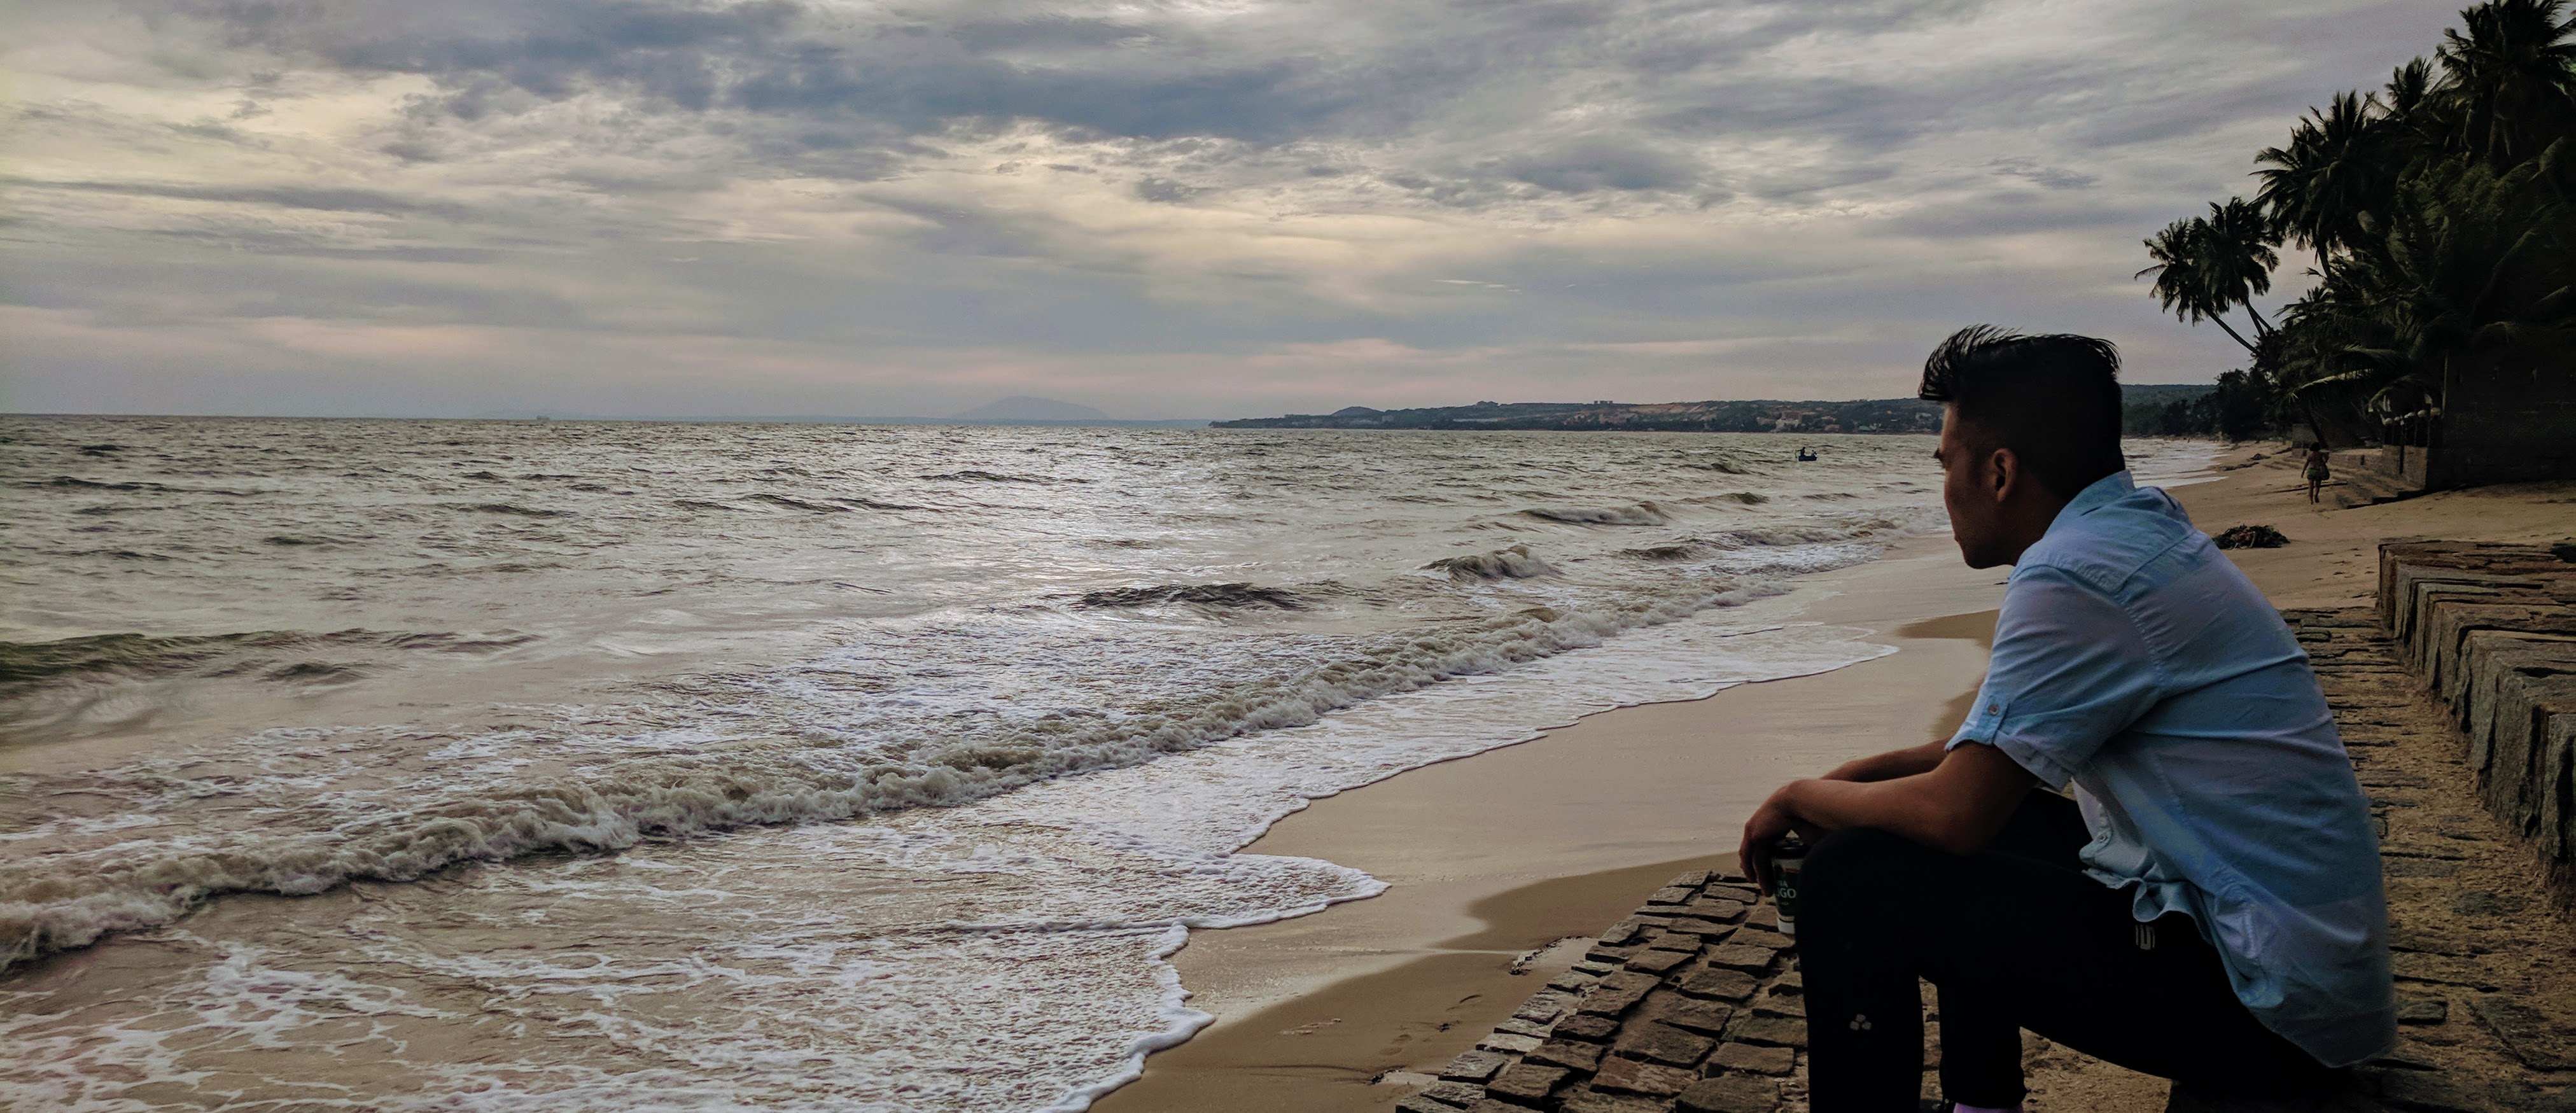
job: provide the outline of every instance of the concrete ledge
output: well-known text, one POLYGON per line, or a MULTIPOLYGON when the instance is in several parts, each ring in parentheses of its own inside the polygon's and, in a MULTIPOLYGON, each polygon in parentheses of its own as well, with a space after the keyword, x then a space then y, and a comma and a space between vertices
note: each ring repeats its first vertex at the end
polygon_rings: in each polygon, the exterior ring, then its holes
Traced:
POLYGON ((2576 894, 2576 757, 2576 636, 2576 564, 2544 547, 2446 542, 2398 542, 2380 546, 2379 617, 2414 675, 2442 701, 2467 738, 2467 761, 2479 799, 2507 828, 2525 837, 2541 855, 2563 903, 2576 894))

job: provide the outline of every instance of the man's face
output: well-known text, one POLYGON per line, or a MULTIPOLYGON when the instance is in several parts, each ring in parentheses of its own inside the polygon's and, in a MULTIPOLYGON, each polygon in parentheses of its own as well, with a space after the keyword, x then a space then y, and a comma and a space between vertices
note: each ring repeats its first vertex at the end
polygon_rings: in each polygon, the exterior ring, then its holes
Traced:
POLYGON ((1991 444, 1971 426, 1963 427, 1954 405, 1944 406, 1944 419, 1935 458, 1944 473, 1943 500, 1965 563, 1972 568, 1988 568, 2004 563, 2008 558, 1995 552, 2000 542, 2002 507, 1998 496, 1991 444))

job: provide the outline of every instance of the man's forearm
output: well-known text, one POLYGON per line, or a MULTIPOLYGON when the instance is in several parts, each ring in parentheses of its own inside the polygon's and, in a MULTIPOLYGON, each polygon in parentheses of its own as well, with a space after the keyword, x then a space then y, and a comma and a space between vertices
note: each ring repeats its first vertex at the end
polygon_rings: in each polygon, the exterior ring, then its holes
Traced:
POLYGON ((1946 741, 1934 741, 1923 745, 1895 750, 1847 762, 1823 775, 1826 780, 1858 782, 1873 782, 1890 780, 1929 772, 1938 767, 1946 755, 1946 741))
MULTIPOLYGON (((2002 827, 2034 780, 2010 758, 1991 746, 1971 745, 1946 754, 1927 772, 1877 781, 1811 779, 1793 782, 1774 797, 1799 825, 1831 831, 1851 827, 1873 827, 1950 853, 1967 854, 1982 849, 2002 827)), ((1892 759, 1913 751, 1898 751, 1885 757, 1892 759)))

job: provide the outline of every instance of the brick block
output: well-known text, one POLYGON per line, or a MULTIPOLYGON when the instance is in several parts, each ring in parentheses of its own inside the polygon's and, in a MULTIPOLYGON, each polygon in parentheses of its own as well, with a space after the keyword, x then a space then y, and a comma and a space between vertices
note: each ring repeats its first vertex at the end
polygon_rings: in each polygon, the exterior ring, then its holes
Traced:
POLYGON ((1800 1048, 1806 1047, 1806 1023, 1784 1018, 1755 1016, 1740 1020, 1727 1034, 1729 1040, 1756 1044, 1800 1048))
POLYGON ((1565 1113, 1667 1113, 1671 1108, 1671 1101, 1638 1095, 1597 1091, 1587 1086, 1564 1095, 1560 1109, 1565 1113))
POLYGON ((1733 969, 1706 969, 1688 974, 1679 981, 1678 987, 1682 993, 1701 998, 1733 1000, 1739 1001, 1751 996, 1759 983, 1748 974, 1733 969))
POLYGON ((1576 1015, 1557 1024, 1553 1036, 1589 1042, 1602 1042, 1607 1040, 1619 1030, 1620 1023, 1612 1018, 1596 1015, 1576 1015))
POLYGON ((1535 1023, 1543 1024, 1557 1019, 1566 1012, 1575 999, 1574 995, 1551 990, 1535 993, 1514 1013, 1514 1017, 1535 1023))
POLYGON ((1625 965, 1627 970, 1661 975, 1689 962, 1695 957, 1695 951, 1649 949, 1632 956, 1625 965))
POLYGON ((1750 907, 1746 902, 1723 898, 1704 898, 1687 905, 1688 914, 1719 921, 1734 921, 1744 916, 1750 907))
POLYGON ((1603 1059, 1591 1088, 1597 1091, 1632 1093, 1658 1097, 1670 1097, 1679 1094, 1700 1080, 1693 1071, 1618 1057, 1603 1059))
POLYGON ((1566 1068, 1523 1062, 1507 1069, 1485 1088, 1488 1095, 1516 1105, 1538 1106, 1555 1087, 1571 1074, 1566 1068))
POLYGON ((1774 993, 1753 1003, 1753 1010, 1756 1015, 1795 1018, 1803 1020, 1806 1015, 1806 1009, 1803 997, 1799 995, 1782 995, 1774 993))
POLYGON ((1789 1047, 1763 1046, 1731 1042, 1719 1046, 1709 1058, 1706 1068, 1712 1073, 1731 1071, 1775 1076, 1789 1074, 1794 1067, 1795 1051, 1789 1047))
POLYGON ((1614 1054, 1680 1067, 1693 1066, 1715 1046, 1715 1039, 1652 1021, 1638 1021, 1630 1024, 1612 1046, 1614 1054))
POLYGON ((1670 990, 1659 990, 1649 996, 1637 1014, 1637 1019, 1655 1021, 1686 1030, 1713 1035, 1722 1031, 1737 1011, 1734 1006, 1711 1000, 1692 998, 1670 990))
POLYGON ((1471 1106, 1484 1099, 1484 1087, 1475 1084, 1443 1081, 1424 1088, 1415 1095, 1448 1107, 1462 1108, 1471 1106))
POLYGON ((1795 946, 1795 938, 1775 931, 1748 926, 1737 931, 1728 941, 1732 945, 1760 947, 1775 951, 1791 949, 1795 946))
POLYGON ((1768 970, 1776 955, 1773 949, 1728 943, 1712 948, 1708 953, 1708 966, 1736 970, 1751 974, 1759 974, 1768 970))
POLYGON ((1654 974, 1623 970, 1608 976, 1585 993, 1576 1004, 1577 1012, 1615 1016, 1633 1006, 1661 982, 1654 974))
POLYGON ((1525 1062, 1566 1068, 1572 1071, 1590 1073, 1598 1068, 1605 1049, 1600 1044, 1582 1043, 1559 1039, 1552 1039, 1524 1057, 1525 1062))
POLYGON ((1773 1113, 1780 1105, 1779 1086, 1770 1079, 1738 1075, 1728 1075, 1702 1081, 1684 1090, 1678 1097, 1677 1109, 1684 1113, 1773 1113))
POLYGON ((1439 1077, 1447 1081, 1482 1083, 1496 1075, 1512 1061, 1509 1056, 1496 1052, 1480 1050, 1470 1050, 1459 1055, 1441 1070, 1439 1077))

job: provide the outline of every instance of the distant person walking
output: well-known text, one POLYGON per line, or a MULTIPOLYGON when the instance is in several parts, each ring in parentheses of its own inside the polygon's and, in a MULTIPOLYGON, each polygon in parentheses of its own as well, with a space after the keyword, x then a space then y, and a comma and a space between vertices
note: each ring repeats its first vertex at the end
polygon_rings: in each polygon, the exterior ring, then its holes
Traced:
POLYGON ((2307 484, 2308 501, 2313 505, 2321 501, 2320 488, 2330 475, 2329 463, 2330 455, 2321 442, 2312 442, 2305 456, 2304 473, 2307 484))

